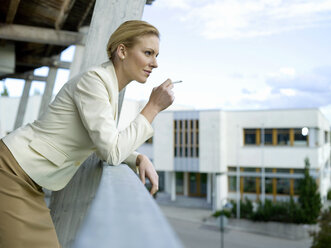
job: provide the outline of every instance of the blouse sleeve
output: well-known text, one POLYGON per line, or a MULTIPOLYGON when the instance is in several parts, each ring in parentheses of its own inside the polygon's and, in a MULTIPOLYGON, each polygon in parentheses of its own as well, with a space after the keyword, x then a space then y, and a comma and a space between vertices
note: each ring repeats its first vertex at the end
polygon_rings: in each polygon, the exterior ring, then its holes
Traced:
POLYGON ((74 101, 77 107, 80 118, 98 152, 99 156, 108 163, 113 165, 117 165, 121 163, 126 159, 126 162, 132 165, 138 154, 133 152, 149 138, 153 135, 153 128, 146 118, 140 114, 132 121, 128 127, 121 131, 117 130, 114 114, 114 106, 117 106, 117 99, 110 99, 106 84, 103 80, 97 73, 92 71, 92 72, 85 73, 77 84, 74 94, 74 101))

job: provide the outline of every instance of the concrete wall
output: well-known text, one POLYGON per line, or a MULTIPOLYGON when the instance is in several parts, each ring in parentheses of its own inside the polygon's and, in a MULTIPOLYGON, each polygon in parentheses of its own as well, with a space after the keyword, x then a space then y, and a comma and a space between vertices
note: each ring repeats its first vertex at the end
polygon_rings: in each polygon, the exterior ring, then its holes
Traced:
POLYGON ((199 114, 199 164, 200 172, 220 172, 221 168, 221 148, 220 144, 221 138, 221 126, 220 128, 221 118, 220 111, 201 111, 199 114))
POLYGON ((173 112, 165 112, 158 115, 155 119, 153 124, 155 128, 154 133, 153 141, 154 157, 154 164, 157 170, 164 171, 174 171, 174 151, 173 147, 174 147, 173 141, 174 137, 173 130, 173 112))

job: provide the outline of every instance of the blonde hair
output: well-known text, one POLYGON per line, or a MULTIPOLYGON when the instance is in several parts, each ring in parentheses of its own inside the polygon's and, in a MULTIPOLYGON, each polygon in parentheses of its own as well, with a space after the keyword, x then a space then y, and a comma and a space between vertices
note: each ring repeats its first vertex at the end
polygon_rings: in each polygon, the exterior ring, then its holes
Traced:
POLYGON ((118 45, 122 44, 129 48, 134 46, 137 42, 139 38, 145 35, 154 35, 160 37, 159 31, 155 27, 148 23, 144 21, 138 20, 130 20, 132 21, 127 21, 121 24, 113 33, 110 37, 107 46, 107 53, 109 59, 114 59, 118 45))

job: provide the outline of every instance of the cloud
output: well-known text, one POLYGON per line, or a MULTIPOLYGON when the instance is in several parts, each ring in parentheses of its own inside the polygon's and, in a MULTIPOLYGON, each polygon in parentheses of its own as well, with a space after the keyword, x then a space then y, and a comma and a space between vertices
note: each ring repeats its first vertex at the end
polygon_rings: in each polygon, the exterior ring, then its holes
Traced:
POLYGON ((331 0, 316 0, 312 1, 296 0, 287 1, 283 0, 220 0, 216 1, 178 0, 169 0, 165 1, 159 0, 160 4, 169 7, 186 9, 186 16, 181 16, 181 20, 189 24, 192 29, 199 30, 200 34, 209 39, 236 38, 263 36, 275 34, 287 31, 307 28, 325 25, 330 25, 331 13, 331 0))
POLYGON ((262 89, 260 92, 251 92, 248 90, 243 90, 244 96, 240 104, 244 106, 250 106, 266 108, 300 108, 321 107, 326 106, 331 104, 331 67, 319 67, 309 73, 299 74, 295 73, 295 75, 284 74, 284 70, 282 70, 277 74, 268 77, 266 80, 268 91, 264 91, 264 98, 261 98, 262 89))

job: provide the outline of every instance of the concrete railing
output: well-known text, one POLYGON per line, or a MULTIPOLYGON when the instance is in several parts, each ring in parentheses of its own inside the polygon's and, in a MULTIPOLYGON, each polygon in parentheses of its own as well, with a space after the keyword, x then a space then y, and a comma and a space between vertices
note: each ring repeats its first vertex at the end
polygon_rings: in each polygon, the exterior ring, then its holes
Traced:
POLYGON ((97 190, 96 195, 77 235, 74 242, 73 247, 78 248, 85 248, 96 247, 100 248, 107 247, 142 247, 146 248, 151 247, 182 247, 182 245, 170 226, 156 203, 139 179, 128 166, 124 165, 116 166, 110 166, 103 162, 103 170, 99 186, 97 190))

